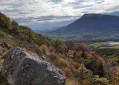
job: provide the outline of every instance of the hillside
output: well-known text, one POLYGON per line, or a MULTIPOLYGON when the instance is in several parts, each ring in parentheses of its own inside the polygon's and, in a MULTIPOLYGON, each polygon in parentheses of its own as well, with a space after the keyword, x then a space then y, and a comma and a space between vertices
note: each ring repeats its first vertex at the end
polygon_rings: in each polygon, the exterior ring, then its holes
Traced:
MULTIPOLYGON (((40 34, 37 34, 35 33, 29 28, 28 27, 19 25, 17 22, 13 21, 10 20, 5 14, 1 13, 0 14, 0 72, 6 56, 5 56, 10 48, 11 47, 17 47, 24 48, 28 51, 30 52, 30 51, 35 53, 39 55, 39 56, 43 56, 44 58, 48 58, 54 65, 63 71, 67 78, 66 84, 64 85, 110 85, 110 83, 113 85, 118 85, 118 80, 115 81, 116 75, 117 70, 114 65, 113 67, 112 64, 110 68, 110 65, 112 63, 106 63, 104 59, 95 52, 95 50, 91 50, 84 45, 82 44, 77 44, 70 42, 63 42, 60 40, 52 40, 40 34), (111 74, 108 70, 113 68, 116 69, 111 74), (105 67, 109 66, 108 68, 105 67), (107 77, 110 76, 111 78, 107 77)), ((7 81, 1 76, 0 77, 0 85, 8 85, 7 81)), ((37 85, 35 84, 29 84, 32 85, 37 85)), ((27 72, 25 73, 28 75, 29 75, 27 72)), ((117 61, 119 61, 118 57, 117 60, 117 61)), ((118 62, 117 63, 116 65, 118 65, 118 62)), ((50 78, 49 80, 46 81, 50 81, 50 78)), ((18 57, 16 56, 15 56, 16 58, 18 57)), ((33 76, 36 77, 38 76, 33 76)))
POLYGON ((74 41, 81 40, 79 41, 84 40, 105 40, 118 39, 119 35, 118 33, 119 31, 119 16, 104 15, 102 14, 84 14, 81 18, 70 24, 69 25, 59 29, 53 32, 51 32, 47 34, 46 35, 51 38, 54 39, 58 38, 59 39, 66 40, 64 41, 68 40, 72 40, 70 41, 76 40, 74 41))

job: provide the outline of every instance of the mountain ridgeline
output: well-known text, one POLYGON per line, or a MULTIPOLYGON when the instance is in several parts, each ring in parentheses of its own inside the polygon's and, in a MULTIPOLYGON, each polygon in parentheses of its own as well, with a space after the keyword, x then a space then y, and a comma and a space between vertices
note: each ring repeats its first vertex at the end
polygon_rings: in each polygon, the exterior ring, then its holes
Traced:
MULTIPOLYGON (((102 52, 101 48, 99 51, 101 55, 98 55, 96 49, 91 47, 91 49, 82 44, 78 44, 71 42, 62 42, 62 40, 52 40, 40 34, 38 34, 34 32, 28 27, 20 25, 16 22, 15 21, 11 21, 6 15, 0 12, 0 85, 53 85, 119 85, 118 78, 119 80, 119 76, 118 68, 116 68, 119 64, 119 53, 118 49, 113 52, 109 50, 105 50, 105 48, 102 52), (65 81, 65 77, 66 79, 66 84, 65 81), (105 58, 106 55, 106 60, 105 58)), ((65 32, 65 27, 58 30, 60 35, 61 37, 61 35, 65 37, 67 36, 71 39, 70 35, 71 36, 75 38, 75 39, 79 37, 75 37, 76 35, 71 34, 76 28, 73 29, 69 31, 68 32, 69 28, 65 32)), ((79 21, 81 22, 88 21, 84 19, 75 22, 73 23, 79 23, 79 21)), ((81 34, 81 29, 78 30, 76 34, 81 34)), ((84 34, 88 36, 85 31, 89 32, 89 30, 84 30, 84 34)), ((85 15, 81 18, 89 17, 85 15)), ((74 25, 70 24, 70 27, 74 25)), ((87 24, 85 23, 84 27, 87 24)), ((90 29, 90 32, 95 33, 91 31, 90 29)))
POLYGON ((118 33, 119 31, 119 16, 106 15, 100 14, 84 14, 81 18, 72 23, 67 26, 61 28, 53 32, 51 32, 47 34, 46 35, 53 39, 57 39, 56 38, 64 40, 81 40, 79 41, 84 40, 105 40, 118 39, 119 35, 118 33))

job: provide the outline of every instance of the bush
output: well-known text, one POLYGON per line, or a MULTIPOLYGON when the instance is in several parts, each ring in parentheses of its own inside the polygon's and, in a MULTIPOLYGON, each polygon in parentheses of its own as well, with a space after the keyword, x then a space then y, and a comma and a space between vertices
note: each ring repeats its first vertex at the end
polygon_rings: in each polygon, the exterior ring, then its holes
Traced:
POLYGON ((14 33, 18 33, 19 27, 18 23, 14 21, 12 21, 12 32, 14 33))
POLYGON ((110 81, 105 78, 99 78, 99 76, 97 74, 94 79, 94 84, 97 85, 110 85, 109 82, 110 81))
POLYGON ((7 16, 0 12, 0 27, 3 28, 11 30, 12 28, 12 24, 10 20, 7 16))

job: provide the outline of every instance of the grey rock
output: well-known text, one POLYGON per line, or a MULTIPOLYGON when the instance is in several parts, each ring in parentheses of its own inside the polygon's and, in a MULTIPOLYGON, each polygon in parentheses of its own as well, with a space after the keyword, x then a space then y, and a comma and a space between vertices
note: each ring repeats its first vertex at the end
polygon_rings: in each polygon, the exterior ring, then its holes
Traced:
POLYGON ((64 85, 65 83, 66 78, 62 71, 53 65, 47 58, 41 57, 36 54, 33 53, 29 51, 27 51, 24 49, 22 49, 18 47, 14 48, 11 48, 8 53, 5 57, 5 61, 2 68, 2 72, 1 72, 2 74, 8 81, 11 85, 64 85))

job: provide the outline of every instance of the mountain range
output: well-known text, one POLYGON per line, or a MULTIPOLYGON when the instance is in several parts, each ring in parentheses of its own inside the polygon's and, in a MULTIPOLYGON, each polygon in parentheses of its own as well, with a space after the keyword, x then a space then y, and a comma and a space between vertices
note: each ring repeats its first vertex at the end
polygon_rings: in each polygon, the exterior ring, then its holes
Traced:
MULTIPOLYGON (((75 42, 62 42, 62 40, 53 40, 47 37, 40 34, 38 34, 32 31, 31 28, 27 27, 28 26, 19 25, 16 21, 12 20, 12 21, 4 14, 0 12, 0 85, 78 85, 119 85, 118 80, 119 79, 118 75, 119 57, 119 49, 117 45, 113 48, 112 49, 112 45, 106 45, 106 48, 102 47, 103 44, 97 47, 94 46, 98 46, 97 45, 91 43, 90 45, 86 45, 86 46, 80 43, 76 44, 75 42)), ((68 35, 69 36, 78 36, 76 35, 76 30, 79 30, 77 33, 81 34, 83 31, 85 35, 89 36, 90 35, 85 33, 91 32, 97 35, 96 32, 98 31, 90 28, 91 30, 82 29, 81 33, 81 28, 79 29, 77 28, 69 30, 68 26, 67 26, 54 31, 56 33, 60 32, 59 37, 60 37, 68 35)), ((84 20, 80 20, 76 22, 79 23, 84 20)), ((78 23, 77 25, 75 24, 76 27, 78 27, 78 23)), ((72 22, 72 24, 68 25, 72 25, 74 24, 72 22)), ((83 21, 87 21, 87 19, 85 20, 83 21)), ((100 42, 97 44, 101 44, 100 42)), ((117 30, 116 27, 115 30, 117 30)), ((94 20, 97 21, 99 20, 94 20)))
POLYGON ((45 35, 53 39, 61 39, 65 41, 75 41, 90 40, 105 40, 118 39, 119 35, 119 16, 108 15, 100 14, 84 14, 81 18, 68 25, 64 27, 59 28, 58 30, 47 33, 45 35))

